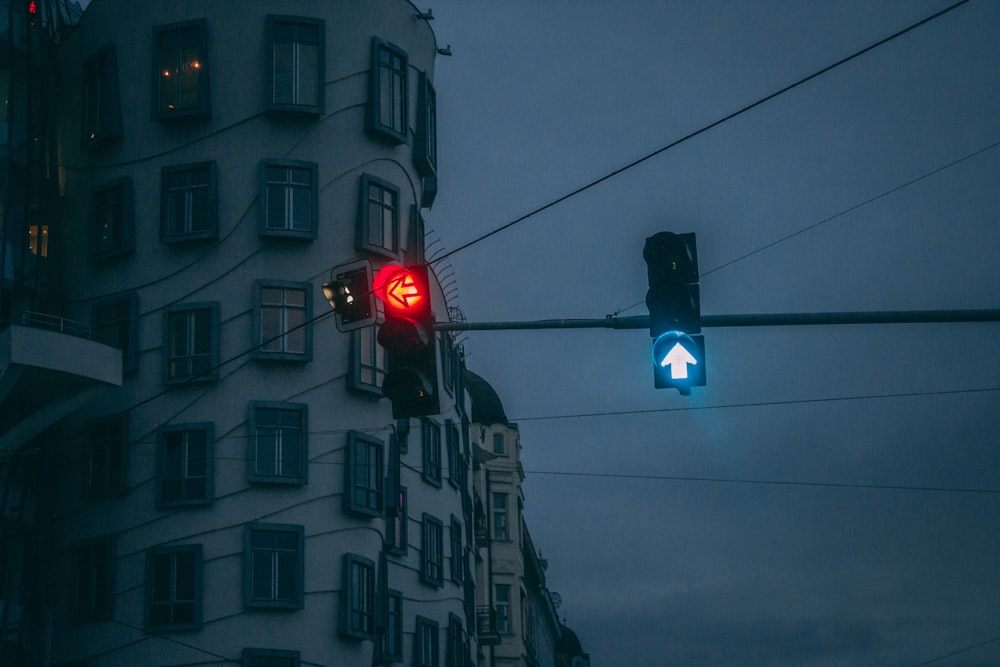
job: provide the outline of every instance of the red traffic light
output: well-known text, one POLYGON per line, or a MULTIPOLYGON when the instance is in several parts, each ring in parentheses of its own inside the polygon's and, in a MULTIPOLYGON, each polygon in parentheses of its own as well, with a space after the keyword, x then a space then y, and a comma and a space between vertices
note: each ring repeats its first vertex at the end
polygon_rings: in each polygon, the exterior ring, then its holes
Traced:
POLYGON ((382 268, 376 275, 373 282, 373 291, 385 304, 387 309, 398 316, 408 318, 416 318, 426 315, 429 311, 429 298, 427 272, 426 267, 406 267, 395 264, 389 264, 382 268))

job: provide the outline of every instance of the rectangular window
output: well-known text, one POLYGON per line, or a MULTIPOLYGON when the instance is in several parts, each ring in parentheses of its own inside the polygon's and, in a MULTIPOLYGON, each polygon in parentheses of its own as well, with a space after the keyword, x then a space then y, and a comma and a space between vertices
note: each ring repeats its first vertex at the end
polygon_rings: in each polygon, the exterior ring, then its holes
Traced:
POLYGON ((122 417, 105 420, 92 424, 88 430, 87 485, 87 493, 91 496, 97 496, 121 493, 127 488, 128 449, 126 425, 125 419, 122 417))
POLYGON ((460 443, 458 427, 456 423, 450 420, 446 420, 446 438, 448 458, 449 478, 449 483, 453 486, 460 488, 464 488, 466 479, 465 461, 460 450, 460 443))
POLYGON ((82 138, 84 147, 90 148, 122 137, 122 124, 116 55, 114 45, 109 43, 100 49, 84 62, 82 138))
POLYGON ((213 493, 213 426, 210 422, 197 424, 162 426, 159 436, 159 449, 157 459, 157 500, 159 508, 190 505, 204 505, 210 503, 213 493))
POLYGON ((253 402, 250 408, 250 458, 251 464, 250 481, 283 484, 306 484, 308 405, 299 403, 253 402))
POLYGON ((255 325, 258 347, 254 354, 255 358, 297 361, 307 361, 311 359, 312 343, 312 327, 308 323, 312 317, 312 283, 297 283, 282 281, 265 281, 257 280, 254 284, 256 296, 254 314, 255 325))
POLYGON ((138 299, 135 292, 121 297, 98 301, 93 305, 92 316, 93 337, 96 341, 122 350, 123 372, 133 372, 138 370, 138 299))
POLYGON ((198 240, 215 240, 218 236, 217 209, 217 186, 216 163, 212 161, 195 164, 161 168, 161 241, 171 243, 198 240))
POLYGON ((382 515, 383 499, 383 444, 380 440, 351 430, 348 436, 348 445, 346 455, 343 507, 345 511, 355 512, 374 517, 382 515))
POLYGON ((244 559, 245 593, 244 599, 246 607, 288 608, 295 609, 303 607, 304 555, 304 531, 301 526, 270 524, 252 524, 247 527, 244 559))
POLYGON ((113 538, 108 537, 77 544, 73 549, 74 563, 74 621, 81 623, 111 618, 113 609, 113 579, 115 552, 113 538))
POLYGON ((511 586, 506 584, 496 584, 495 589, 496 621, 496 630, 498 634, 512 634, 511 615, 511 586))
POLYGON ((218 329, 219 317, 219 303, 174 305, 168 309, 167 317, 166 348, 167 352, 166 359, 167 367, 166 374, 167 382, 204 381, 218 379, 218 361, 219 339, 218 329))
POLYGON ((388 590, 386 594, 385 617, 383 632, 380 637, 379 658, 382 662, 401 662, 403 658, 403 612, 402 608, 403 602, 402 593, 394 590, 388 590))
POLYGON ((370 74, 368 106, 366 120, 366 129, 375 137, 394 143, 403 143, 407 142, 408 106, 408 60, 406 52, 389 43, 374 37, 370 74))
POLYGON ((162 122, 192 118, 206 118, 211 116, 208 59, 206 40, 206 24, 204 20, 189 22, 155 28, 154 67, 154 117, 162 122))
POLYGON ((422 616, 417 616, 416 621, 414 656, 414 667, 439 667, 439 627, 438 623, 422 616))
POLYGON ((449 622, 447 630, 446 659, 446 667, 465 667, 465 657, 464 632, 461 620, 455 614, 449 614, 449 622))
POLYGON ((439 487, 441 483, 441 429, 437 423, 429 419, 422 420, 423 478, 427 483, 439 487))
POLYGON ((241 667, 300 667, 300 651, 251 648, 244 648, 242 654, 242 660, 241 667))
POLYGON ((400 220, 399 189, 391 183, 364 173, 361 178, 361 185, 356 246, 358 250, 368 251, 392 258, 398 258, 400 231, 400 220))
POLYGON ((268 16, 268 57, 271 64, 271 83, 267 111, 271 113, 282 113, 311 116, 322 115, 324 108, 325 25, 322 20, 281 16, 268 16))
POLYGON ((435 90, 426 72, 421 71, 418 86, 417 121, 417 127, 414 145, 414 161, 418 170, 422 175, 429 176, 435 175, 437 166, 437 134, 436 95, 435 90))
POLYGON ((348 553, 343 558, 343 586, 340 634, 359 639, 372 639, 375 633, 375 569, 372 560, 348 553))
POLYGON ((134 222, 132 195, 132 182, 130 178, 124 178, 94 191, 91 195, 90 234, 90 259, 97 261, 134 252, 134 222))
POLYGON ((148 553, 146 593, 147 607, 146 625, 147 631, 183 630, 197 629, 201 624, 201 583, 202 551, 201 544, 155 548, 148 553))
POLYGON ((400 487, 396 500, 396 504, 395 511, 388 526, 385 543, 387 550, 394 555, 400 555, 406 552, 408 537, 407 525, 408 521, 407 494, 406 487, 400 487))
POLYGON ((460 584, 464 582, 465 566, 464 547, 462 539, 462 524, 454 514, 451 518, 450 531, 450 549, 451 553, 450 568, 451 579, 456 583, 460 584))
POLYGON ((316 238, 318 215, 318 164, 311 162, 280 160, 267 160, 260 163, 260 199, 263 224, 260 233, 263 237, 299 238, 309 240, 316 238))
POLYGON ((385 349, 378 343, 377 338, 379 325, 370 326, 357 329, 352 332, 352 363, 348 381, 349 388, 382 396, 381 387, 388 370, 388 363, 385 349))
POLYGON ((505 455, 505 450, 504 433, 493 433, 493 445, 492 450, 494 454, 499 455, 505 455))
POLYGON ((443 525, 441 521, 424 512, 422 524, 421 580, 426 583, 439 588, 443 585, 443 525))
POLYGON ((509 540, 508 515, 508 494, 504 493, 493 493, 493 536, 495 540, 505 541, 509 540))

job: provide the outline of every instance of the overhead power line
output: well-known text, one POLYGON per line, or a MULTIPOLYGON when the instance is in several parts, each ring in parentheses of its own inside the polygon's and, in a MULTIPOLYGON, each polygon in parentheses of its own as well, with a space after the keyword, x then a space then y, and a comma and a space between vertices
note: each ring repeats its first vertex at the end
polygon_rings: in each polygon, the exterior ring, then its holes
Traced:
POLYGON ((926 24, 969 2, 969 0, 961 0, 945 8, 859 50, 737 110, 641 157, 539 207, 513 220, 453 249, 434 259, 428 264, 433 264, 470 247, 598 185, 659 155, 709 131, 720 125, 762 105, 786 93, 926 24))

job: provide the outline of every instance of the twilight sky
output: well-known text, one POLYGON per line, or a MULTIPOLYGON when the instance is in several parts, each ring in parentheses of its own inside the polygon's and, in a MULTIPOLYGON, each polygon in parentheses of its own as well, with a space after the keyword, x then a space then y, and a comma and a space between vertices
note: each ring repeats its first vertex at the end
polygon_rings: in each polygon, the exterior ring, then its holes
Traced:
MULTIPOLYGON (((1000 323, 706 329, 708 384, 688 397, 653 388, 648 332, 599 330, 470 332, 462 336, 470 368, 493 384, 522 433, 527 523, 549 566, 548 586, 564 598, 560 613, 577 632, 596 667, 682 665, 1000 665, 1000 323)), ((1000 1, 973 1, 508 229, 448 257, 437 268, 457 277, 457 302, 470 322, 645 315, 644 237, 663 230, 698 233, 703 314, 1000 308, 1000 1)), ((437 61, 441 191, 426 219, 440 255, 464 244, 946 8, 952 1, 523 1, 433 0, 435 34, 455 55, 437 61)))

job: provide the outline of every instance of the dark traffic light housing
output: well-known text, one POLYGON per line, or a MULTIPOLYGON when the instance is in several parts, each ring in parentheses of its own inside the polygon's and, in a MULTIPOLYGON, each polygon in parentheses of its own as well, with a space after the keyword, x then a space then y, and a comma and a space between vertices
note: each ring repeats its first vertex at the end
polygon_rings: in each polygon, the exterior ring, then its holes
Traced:
POLYGON ((334 268, 331 272, 331 280, 322 285, 322 289, 335 314, 338 331, 345 332, 372 325, 376 320, 376 308, 371 265, 367 260, 361 260, 334 268))

